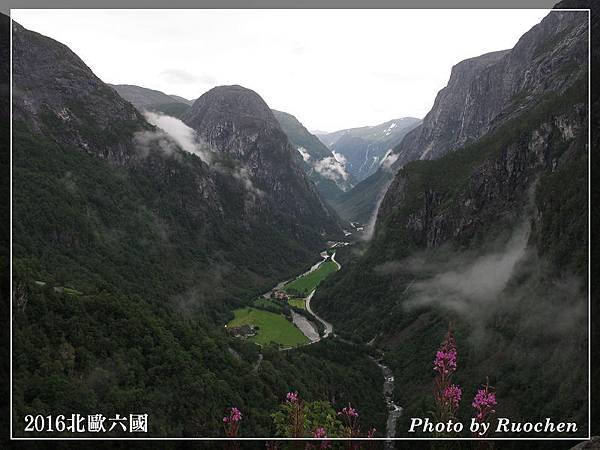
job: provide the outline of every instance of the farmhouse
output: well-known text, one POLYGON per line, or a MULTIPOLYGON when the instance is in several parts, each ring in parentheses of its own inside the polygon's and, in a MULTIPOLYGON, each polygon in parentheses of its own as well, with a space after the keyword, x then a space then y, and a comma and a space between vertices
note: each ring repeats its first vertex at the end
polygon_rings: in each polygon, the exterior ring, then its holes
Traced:
POLYGON ((274 298, 278 300, 287 301, 290 299, 290 296, 285 292, 281 290, 275 290, 272 294, 272 298, 274 298))
POLYGON ((225 326, 229 335, 235 337, 240 337, 244 338, 254 336, 256 333, 255 328, 251 325, 246 324, 241 326, 235 327, 229 327, 225 326))

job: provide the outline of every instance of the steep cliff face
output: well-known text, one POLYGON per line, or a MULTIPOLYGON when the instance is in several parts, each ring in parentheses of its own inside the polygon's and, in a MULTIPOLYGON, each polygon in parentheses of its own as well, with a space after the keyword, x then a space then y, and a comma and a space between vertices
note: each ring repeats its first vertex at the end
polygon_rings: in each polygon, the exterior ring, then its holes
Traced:
POLYGON ((473 143, 489 132, 534 106, 546 95, 563 92, 581 77, 587 67, 587 12, 553 11, 538 24, 522 36, 513 49, 495 52, 468 59, 453 66, 447 86, 438 93, 431 110, 425 117, 422 124, 408 133, 388 157, 390 171, 381 169, 367 182, 358 184, 344 199, 343 211, 351 211, 363 221, 373 214, 394 173, 410 161, 422 159, 436 159, 469 143, 473 143), (360 208, 353 207, 354 203, 361 204, 360 208))
POLYGON ((308 176, 314 183, 322 197, 330 203, 344 192, 352 188, 354 179, 347 171, 344 163, 337 160, 333 153, 314 135, 309 132, 295 116, 284 112, 273 110, 273 113, 290 142, 298 151, 296 158, 308 176))
POLYGON ((135 156, 132 134, 138 131, 151 129, 137 110, 92 73, 82 60, 63 44, 28 30, 13 21, 13 116, 15 121, 27 121, 32 128, 51 136, 58 143, 71 146, 76 146, 89 153, 122 165, 135 156))
POLYGON ((436 104, 421 126, 409 134, 396 150, 414 150, 412 161, 403 160, 403 152, 397 153, 399 168, 380 205, 373 239, 358 255, 340 252, 344 269, 314 297, 314 308, 348 337, 383 347, 398 383, 397 399, 410 416, 430 407, 431 359, 449 323, 457 333, 464 357, 460 382, 489 379, 506 396, 497 409, 500 416, 522 418, 561 414, 586 425, 585 390, 577 387, 586 383, 587 246, 588 120, 587 66, 580 50, 587 47, 586 14, 577 19, 555 11, 518 42, 515 55, 504 52, 456 66, 448 87, 439 94, 436 104), (526 387, 534 383, 542 396, 568 388, 579 401, 546 401, 542 412, 527 406, 536 403, 526 387), (557 361, 569 369, 553 372, 557 361), (464 110, 457 99, 469 100, 464 110), (539 381, 539 373, 554 373, 539 381), (460 82, 462 76, 470 80, 467 84, 460 82), (531 65, 520 65, 529 58, 531 65))
POLYGON ((258 94, 240 86, 221 86, 210 90, 195 101, 188 113, 183 116, 183 121, 197 132, 198 136, 214 150, 243 164, 243 169, 247 171, 252 182, 260 192, 264 192, 266 196, 257 196, 257 208, 268 207, 269 211, 264 214, 262 220, 289 228, 293 227, 304 228, 312 226, 324 236, 328 233, 340 233, 336 215, 322 200, 313 184, 308 178, 298 162, 297 151, 292 146, 269 107, 258 94))
POLYGON ((399 155, 395 167, 399 168, 408 161, 419 159, 435 159, 446 153, 476 140, 491 130, 535 104, 545 94, 563 92, 577 80, 586 69, 587 57, 587 12, 553 11, 538 24, 522 36, 513 49, 490 53, 463 61, 454 66, 447 86, 438 93, 431 111, 424 118, 422 126, 410 133, 393 152, 399 155))
MULTIPOLYGON (((564 168, 579 164, 587 158, 587 125, 586 80, 582 79, 563 95, 546 100, 518 118, 510 121, 475 143, 434 161, 417 161, 410 163, 400 170, 389 188, 379 210, 378 221, 386 232, 400 233, 413 248, 436 248, 448 242, 466 246, 476 246, 484 241, 491 229, 510 229, 526 214, 539 232, 547 228, 543 223, 546 218, 540 209, 540 190, 545 188, 547 178, 566 173, 564 168)), ((572 221, 570 230, 563 230, 583 236, 586 231, 572 221)), ((585 170, 576 182, 581 187, 585 185, 585 170)), ((553 204, 552 209, 566 206, 553 204)), ((561 266, 566 267, 570 263, 562 261, 561 266)))

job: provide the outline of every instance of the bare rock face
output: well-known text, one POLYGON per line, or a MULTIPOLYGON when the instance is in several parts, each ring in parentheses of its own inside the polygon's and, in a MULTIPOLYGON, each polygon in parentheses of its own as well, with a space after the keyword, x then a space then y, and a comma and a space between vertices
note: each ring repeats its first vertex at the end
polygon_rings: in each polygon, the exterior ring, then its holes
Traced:
POLYGON ((432 109, 425 117, 421 126, 411 132, 394 151, 399 157, 395 165, 396 169, 414 159, 435 159, 468 143, 478 139, 489 131, 534 105, 545 95, 563 92, 585 73, 587 65, 587 13, 576 11, 552 11, 548 16, 521 37, 513 49, 490 53, 462 61, 454 66, 447 86, 438 93, 432 109))
POLYGON ((196 100, 187 114, 183 116, 183 121, 197 132, 199 137, 208 144, 213 150, 242 164, 243 170, 247 170, 251 181, 265 195, 255 200, 268 206, 272 214, 280 216, 290 227, 292 222, 300 224, 310 224, 324 233, 335 233, 339 231, 336 215, 321 199, 314 185, 303 171, 298 161, 297 150, 293 148, 272 111, 260 96, 253 91, 239 85, 215 87, 196 100))
MULTIPOLYGON (((537 180, 545 174, 550 174, 586 155, 587 111, 585 103, 574 103, 570 111, 562 111, 540 120, 533 129, 520 133, 517 139, 503 138, 507 130, 501 129, 472 151, 484 151, 487 144, 501 148, 488 157, 480 158, 474 156, 470 171, 462 186, 451 193, 454 188, 451 183, 426 180, 424 189, 417 193, 413 191, 415 178, 419 177, 410 166, 400 172, 390 187, 380 207, 379 215, 381 219, 394 216, 387 226, 404 228, 414 245, 433 248, 454 240, 468 245, 485 235, 491 224, 500 227, 510 228, 521 221, 525 210, 530 209, 534 200, 537 180), (394 209, 416 201, 419 206, 406 215, 394 215, 394 209)), ((451 166, 457 162, 444 158, 436 162, 432 177, 444 177, 444 165, 451 166)), ((539 227, 543 218, 532 212, 531 218, 539 227)))
POLYGON ((438 92, 433 107, 425 117, 422 124, 408 133, 399 145, 392 150, 395 160, 389 171, 381 169, 362 183, 358 184, 345 201, 349 204, 356 203, 365 197, 369 198, 369 208, 363 207, 363 220, 376 210, 377 201, 388 186, 395 173, 406 164, 412 161, 437 159, 448 153, 474 142, 503 124, 535 106, 547 96, 562 93, 583 77, 587 77, 588 19, 586 11, 552 11, 544 19, 521 37, 513 49, 493 52, 459 62, 453 67, 447 86, 438 92))
POLYGON ((49 38, 28 30, 13 21, 13 116, 15 121, 27 121, 29 126, 50 135, 58 142, 79 147, 102 158, 123 164, 134 156, 132 136, 134 132, 151 129, 137 110, 94 75, 81 59, 66 46, 49 38))

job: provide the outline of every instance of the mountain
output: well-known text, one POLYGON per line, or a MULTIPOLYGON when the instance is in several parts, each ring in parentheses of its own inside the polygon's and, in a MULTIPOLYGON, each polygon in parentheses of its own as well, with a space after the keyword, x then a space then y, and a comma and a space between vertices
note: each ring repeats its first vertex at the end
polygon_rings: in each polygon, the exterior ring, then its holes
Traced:
POLYGON ((333 153, 342 155, 349 173, 359 181, 364 180, 376 171, 388 152, 399 143, 408 132, 421 123, 420 119, 406 117, 388 121, 378 125, 347 129, 325 134, 320 134, 319 138, 333 153))
POLYGON ((334 206, 343 219, 366 222, 374 218, 375 211, 395 172, 408 162, 421 159, 434 159, 474 141, 532 106, 548 93, 562 90, 580 76, 573 66, 586 60, 587 51, 579 46, 580 29, 572 29, 570 22, 556 12, 523 36, 512 50, 497 51, 462 61, 453 67, 447 86, 437 94, 433 107, 423 120, 422 124, 407 133, 403 140, 388 153, 380 169, 366 182, 357 184, 353 190, 339 197, 334 206), (554 46, 555 41, 561 45, 554 46))
POLYGON ((174 95, 168 95, 160 91, 133 85, 122 84, 120 85, 109 85, 120 94, 119 95, 132 104, 139 110, 145 110, 159 112, 175 117, 179 117, 188 110, 192 103, 191 101, 174 95))
POLYGON ((191 106, 193 104, 194 100, 189 100, 180 96, 174 95, 169 95, 169 97, 170 97, 181 103, 183 103, 187 104, 191 106))
POLYGON ((258 190, 268 192, 273 202, 269 206, 266 201, 261 204, 262 196, 258 196, 256 209, 269 224, 272 220, 274 226, 301 230, 307 227, 319 230, 322 235, 334 236, 339 230, 336 214, 321 199, 314 185, 307 177, 298 163, 297 150, 293 148, 272 111, 260 96, 253 91, 239 86, 219 86, 208 91, 195 101, 191 108, 182 118, 185 123, 197 132, 199 137, 219 152, 243 163, 258 190), (282 211, 281 218, 281 223, 278 216, 282 211))
POLYGON ((149 434, 186 437, 223 435, 222 412, 234 404, 245 412, 243 436, 269 436, 273 425, 271 414, 288 391, 298 388, 306 400, 329 399, 337 409, 349 402, 364 405, 363 411, 378 426, 384 421, 381 372, 367 357, 340 343, 324 342, 286 353, 229 337, 222 326, 234 317, 232 311, 282 280, 308 269, 328 240, 340 234, 335 215, 329 211, 295 159, 296 154, 269 109, 257 94, 239 87, 217 87, 196 100, 185 119, 194 130, 174 118, 154 126, 135 107, 97 77, 67 46, 13 23, 13 316, 13 422, 16 435, 23 436, 23 418, 32 411, 111 415, 128 411, 149 414, 149 434))
MULTIPOLYGON (((11 193, 10 160, 10 31, 10 18, 0 12, 0 171, 2 178, 0 195, 5 199, 9 198, 11 193)), ((10 272, 10 201, 4 201, 0 210, 0 221, 2 225, 0 231, 0 315, 5 318, 0 336, 3 342, 10 342, 10 304, 11 295, 10 272)), ((0 412, 0 428, 9 429, 10 403, 9 383, 5 383, 5 387, 0 393, 0 401, 2 405, 0 412)), ((11 357, 10 346, 4 345, 0 353, 0 379, 9 380, 11 371, 11 357)))
MULTIPOLYGON (((540 417, 557 417, 577 423, 580 434, 587 433, 587 249, 588 123, 587 12, 553 11, 523 36, 512 50, 494 53, 463 61, 454 67, 448 86, 438 93, 435 104, 420 126, 409 133, 391 154, 393 168, 378 212, 372 241, 337 256, 344 268, 323 285, 313 299, 316 312, 334 325, 339 335, 382 348, 396 379, 395 401, 404 408, 403 418, 417 417, 434 409, 431 390, 432 362, 439 344, 450 326, 454 332, 459 350, 459 369, 454 381, 462 386, 466 404, 486 378, 497 389, 497 415, 517 421, 540 417)), ((459 419, 469 420, 465 404, 459 419)), ((405 418, 400 427, 407 430, 405 418)))
POLYGON ((298 160, 323 197, 330 202, 344 192, 352 188, 353 182, 353 177, 346 172, 345 164, 337 160, 333 153, 314 135, 309 132, 298 120, 295 116, 284 112, 273 110, 274 115, 290 142, 298 150, 298 160))

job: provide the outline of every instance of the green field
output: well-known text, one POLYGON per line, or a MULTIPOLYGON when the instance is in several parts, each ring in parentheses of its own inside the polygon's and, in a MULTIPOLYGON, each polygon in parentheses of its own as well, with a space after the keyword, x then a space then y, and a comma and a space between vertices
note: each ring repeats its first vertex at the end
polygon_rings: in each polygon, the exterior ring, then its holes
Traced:
POLYGON ((249 339, 252 341, 262 345, 266 345, 272 343, 278 344, 284 347, 291 347, 307 343, 309 342, 308 338, 298 329, 282 315, 253 308, 247 307, 234 310, 235 318, 228 323, 228 327, 234 327, 247 324, 259 327, 257 334, 249 339))
POLYGON ((272 299, 265 298, 263 297, 259 297, 252 302, 252 305, 256 307, 261 309, 265 309, 269 311, 278 313, 283 310, 283 302, 272 299))
POLYGON ((297 308, 304 309, 305 309, 305 299, 303 298, 291 298, 288 302, 289 305, 297 308))
POLYGON ((308 274, 298 278, 287 284, 284 288, 285 291, 289 293, 297 293, 306 296, 319 285, 319 283, 329 275, 337 270, 337 266, 334 261, 328 260, 320 265, 318 269, 308 274))

